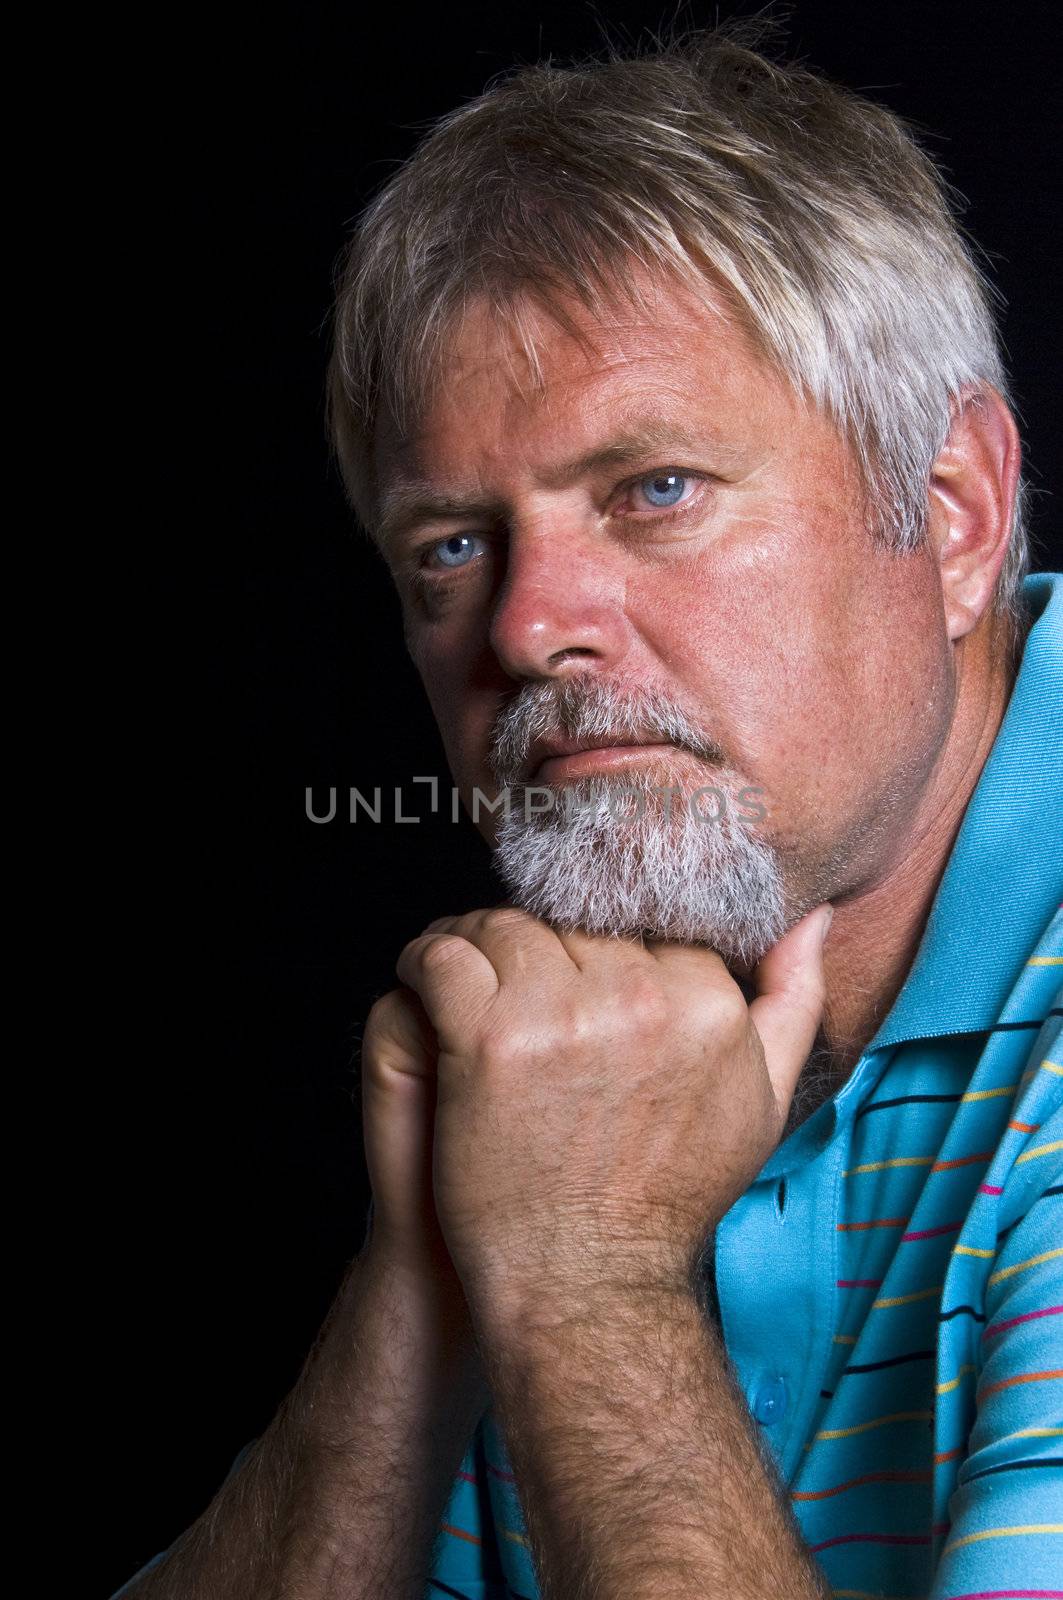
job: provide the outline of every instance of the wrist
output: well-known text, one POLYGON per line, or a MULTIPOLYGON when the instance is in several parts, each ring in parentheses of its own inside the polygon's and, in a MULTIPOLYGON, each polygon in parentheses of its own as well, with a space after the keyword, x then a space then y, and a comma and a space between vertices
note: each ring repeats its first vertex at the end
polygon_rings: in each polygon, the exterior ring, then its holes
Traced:
POLYGON ((629 1343, 633 1351, 645 1351, 647 1329, 658 1333, 670 1327, 683 1328, 704 1320, 693 1287, 683 1282, 641 1284, 627 1280, 597 1280, 579 1285, 501 1297, 490 1302, 478 1301, 472 1310, 478 1342, 490 1369, 494 1362, 541 1364, 548 1368, 554 1363, 611 1360, 629 1343))
POLYGON ((407 1421, 472 1430, 490 1401, 472 1322, 459 1285, 445 1280, 408 1258, 368 1244, 355 1260, 293 1397, 301 1426, 327 1444, 347 1437, 350 1421, 346 1414, 351 1374, 358 1372, 359 1420, 390 1433, 402 1430, 407 1421))

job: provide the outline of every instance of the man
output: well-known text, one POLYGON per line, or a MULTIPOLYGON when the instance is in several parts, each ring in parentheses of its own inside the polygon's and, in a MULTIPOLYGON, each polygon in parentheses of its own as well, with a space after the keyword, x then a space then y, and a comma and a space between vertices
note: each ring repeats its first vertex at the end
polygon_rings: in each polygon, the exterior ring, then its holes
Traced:
POLYGON ((387 559, 457 785, 497 854, 513 904, 436 921, 401 952, 398 988, 373 1007, 362 1052, 365 1138, 374 1203, 369 1236, 298 1386, 200 1521, 131 1586, 136 1595, 640 1597, 1063 1595, 1061 1150, 1060 594, 1055 576, 1027 577, 1019 444, 987 302, 929 162, 890 113, 717 33, 635 61, 525 70, 443 121, 362 218, 340 286, 331 390, 334 437, 353 504, 387 559))

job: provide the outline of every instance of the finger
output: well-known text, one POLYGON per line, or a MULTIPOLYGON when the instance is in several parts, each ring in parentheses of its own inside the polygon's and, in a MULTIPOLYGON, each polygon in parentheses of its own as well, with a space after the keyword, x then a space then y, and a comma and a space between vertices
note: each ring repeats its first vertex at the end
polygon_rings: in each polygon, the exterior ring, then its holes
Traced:
POLYGON ((532 914, 511 905, 500 905, 471 913, 454 921, 450 931, 474 944, 490 961, 502 986, 525 981, 530 974, 542 979, 551 968, 556 970, 559 962, 568 966, 568 954, 562 937, 546 923, 532 914))
POLYGON ((387 1249, 398 1245, 399 1253, 417 1253, 432 1230, 433 1205, 432 1168, 437 1044, 435 1034, 418 997, 409 989, 396 989, 377 1000, 368 1016, 361 1049, 363 1133, 367 1166, 374 1204, 372 1236, 387 1249))
POLYGON ((420 1078, 434 1076, 438 1045, 435 1034, 420 998, 409 987, 390 991, 375 1002, 368 1016, 362 1040, 361 1058, 376 1068, 420 1078))
POLYGON ((645 941, 645 950, 662 964, 670 968, 688 968, 692 978, 700 983, 719 983, 723 987, 730 987, 735 979, 718 951, 706 945, 688 944, 648 937, 645 941))
POLYGON ((398 978, 418 995, 437 1035, 441 1051, 449 1053, 460 1049, 462 1039, 484 1014, 499 989, 498 976, 488 957, 472 943, 454 933, 425 934, 407 944, 400 955, 396 968, 398 978))
POLYGON ((577 930, 553 930, 557 939, 579 971, 591 972, 596 968, 614 968, 631 963, 645 962, 649 951, 648 943, 640 935, 624 934, 592 934, 577 930))
POLYGON ((753 973, 757 993, 748 1010, 762 1042, 767 1068, 780 1105, 789 1108, 799 1076, 812 1048, 822 1016, 825 997, 823 944, 834 908, 821 906, 801 919, 763 958, 753 973))

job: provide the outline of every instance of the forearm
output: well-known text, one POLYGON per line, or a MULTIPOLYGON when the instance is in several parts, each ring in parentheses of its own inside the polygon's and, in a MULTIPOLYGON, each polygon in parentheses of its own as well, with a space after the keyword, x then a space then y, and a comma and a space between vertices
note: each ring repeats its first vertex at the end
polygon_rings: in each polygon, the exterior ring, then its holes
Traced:
POLYGON ((414 1284, 365 1253, 356 1263, 298 1384, 272 1424, 205 1513, 133 1591, 136 1600, 369 1600, 420 1600, 443 1505, 465 1448, 487 1400, 463 1308, 439 1294, 433 1302, 424 1283, 414 1284))
POLYGON ((495 1409, 516 1475, 544 1600, 779 1600, 821 1600, 830 1592, 806 1547, 755 1433, 727 1362, 721 1338, 690 1296, 653 1297, 636 1305, 629 1296, 529 1332, 526 1325, 510 1337, 495 1333, 485 1350, 495 1409))

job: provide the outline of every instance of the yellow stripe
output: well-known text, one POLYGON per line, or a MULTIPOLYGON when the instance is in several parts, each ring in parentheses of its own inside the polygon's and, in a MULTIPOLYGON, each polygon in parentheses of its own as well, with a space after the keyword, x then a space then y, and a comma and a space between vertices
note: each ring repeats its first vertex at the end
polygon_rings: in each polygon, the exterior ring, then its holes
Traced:
MULTIPOLYGON (((933 1419, 933 1413, 929 1411, 912 1411, 892 1414, 873 1419, 846 1429, 828 1430, 816 1433, 813 1442, 820 1440, 832 1440, 855 1435, 893 1422, 904 1421, 924 1421, 933 1419)), ((806 1450, 811 1447, 806 1445, 806 1450)))
POLYGON ((990 1286, 1004 1279, 1035 1265, 1063 1256, 1063 1246, 1028 1259, 990 1275, 986 1284, 990 1286))
POLYGON ((527 1537, 516 1531, 505 1528, 501 1529, 504 1538, 523 1546, 530 1548, 527 1537))
POLYGON ((1063 1139, 1040 1146, 1035 1147, 1018 1156, 1015 1161, 1014 1166, 1048 1153, 1063 1150, 1063 1139))
POLYGON ((971 1543, 998 1537, 1038 1534, 1063 1534, 1063 1523, 1058 1524, 1035 1524, 1003 1527, 972 1533, 952 1542, 945 1547, 943 1554, 946 1555, 971 1543))
POLYGON ((1001 1442, 1005 1442, 1009 1439, 1027 1437, 1063 1437, 1063 1428, 1028 1428, 1020 1430, 1008 1435, 1004 1436, 1001 1442))
POLYGON ((959 1370, 956 1377, 952 1380, 936 1385, 937 1394, 945 1394, 957 1388, 965 1375, 975 1373, 977 1369, 974 1364, 964 1364, 959 1370))
POLYGON ((995 1249, 987 1249, 958 1245, 953 1248, 953 1254, 967 1255, 986 1259, 994 1257, 997 1253, 995 1249))
POLYGON ((1046 1058, 1041 1064, 1041 1067, 1057 1075, 1063 1076, 1063 1066, 1052 1061, 1046 1058))
POLYGON ((1032 966, 1040 966, 1063 965, 1063 957, 1035 957, 1028 960, 1027 965, 1032 966))
POLYGON ((932 1165, 934 1157, 927 1157, 914 1157, 896 1158, 860 1165, 843 1172, 843 1178, 851 1175, 877 1171, 897 1167, 932 1165))
POLYGON ((1013 1084, 992 1089, 974 1092, 968 1092, 961 1096, 961 1103, 984 1100, 1013 1093, 1018 1088, 1018 1084, 1013 1084))
POLYGON ((939 1294, 944 1285, 937 1285, 920 1291, 901 1296, 879 1299, 872 1302, 871 1309, 888 1308, 915 1302, 939 1294))
POLYGON ((856 1336, 844 1335, 835 1335, 832 1342, 844 1345, 852 1345, 856 1343, 856 1336))

